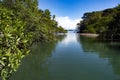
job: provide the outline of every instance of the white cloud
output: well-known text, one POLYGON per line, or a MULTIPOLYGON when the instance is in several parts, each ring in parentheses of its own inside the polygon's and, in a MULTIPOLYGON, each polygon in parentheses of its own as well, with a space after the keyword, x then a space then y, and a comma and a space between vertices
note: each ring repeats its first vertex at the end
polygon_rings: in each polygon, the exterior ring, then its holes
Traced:
POLYGON ((66 29, 75 29, 76 28, 76 24, 79 22, 80 22, 81 19, 74 19, 76 20, 71 19, 67 16, 63 17, 56 17, 56 21, 58 22, 59 26, 61 26, 66 29))

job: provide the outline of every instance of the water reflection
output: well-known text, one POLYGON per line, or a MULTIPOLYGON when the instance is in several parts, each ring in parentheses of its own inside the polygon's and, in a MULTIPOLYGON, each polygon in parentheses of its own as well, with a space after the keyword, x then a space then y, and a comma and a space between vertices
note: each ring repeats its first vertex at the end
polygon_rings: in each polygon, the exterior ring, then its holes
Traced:
POLYGON ((72 33, 68 33, 67 37, 64 39, 63 39, 61 43, 63 43, 65 45, 70 45, 68 44, 73 43, 77 42, 76 35, 77 34, 72 33), (69 36, 69 34, 70 34, 70 35, 69 36))
POLYGON ((91 38, 82 36, 77 38, 79 39, 78 40, 82 46, 83 50, 86 52, 91 52, 95 54, 98 54, 99 56, 99 58, 106 59, 109 61, 109 65, 111 65, 113 70, 115 74, 120 76, 120 43, 116 42, 110 42, 104 43, 106 42, 100 42, 95 39, 96 38, 91 38))
POLYGON ((68 33, 67 35, 65 34, 64 36, 60 34, 58 37, 59 41, 47 43, 42 43, 36 44, 32 46, 32 53, 23 60, 22 64, 17 72, 14 74, 13 75, 10 80, 119 80, 120 78, 120 58, 119 49, 117 49, 115 45, 119 46, 118 43, 104 43, 96 41, 96 39, 94 38, 90 38, 79 36, 74 33, 68 33))
POLYGON ((48 43, 38 43, 33 45, 31 49, 32 50, 30 55, 26 56, 26 58, 24 58, 22 62, 20 67, 17 72, 14 73, 10 79, 11 80, 51 80, 51 77, 49 73, 48 68, 49 65, 45 64, 47 62, 45 62, 52 54, 53 53, 57 43, 62 40, 65 36, 66 35, 59 35, 59 37, 57 41, 55 41, 48 43))

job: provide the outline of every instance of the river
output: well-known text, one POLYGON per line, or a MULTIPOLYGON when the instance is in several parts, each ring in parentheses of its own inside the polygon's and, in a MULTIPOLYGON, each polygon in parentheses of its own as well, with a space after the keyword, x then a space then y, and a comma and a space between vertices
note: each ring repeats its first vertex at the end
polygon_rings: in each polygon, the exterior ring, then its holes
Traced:
POLYGON ((38 43, 33 45, 31 49, 32 50, 30 54, 23 59, 21 64, 18 70, 11 76, 10 80, 120 80, 120 43, 110 42, 111 43, 99 42, 95 40, 97 39, 87 37, 79 36, 78 34, 72 33, 68 33, 64 35, 62 35, 62 34, 58 36, 58 41, 56 41, 48 43, 38 43))

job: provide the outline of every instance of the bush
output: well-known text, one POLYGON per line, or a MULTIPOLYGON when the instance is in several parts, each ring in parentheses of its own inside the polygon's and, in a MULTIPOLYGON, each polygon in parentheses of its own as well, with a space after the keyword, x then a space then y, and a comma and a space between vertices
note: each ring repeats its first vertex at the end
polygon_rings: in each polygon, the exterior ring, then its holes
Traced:
POLYGON ((30 36, 27 32, 27 34, 24 33, 25 31, 24 32, 25 28, 25 21, 24 23, 20 20, 15 17, 14 16, 13 12, 3 7, 0 7, 0 75, 1 73, 0 77, 4 80, 6 80, 6 78, 8 78, 13 71, 17 71, 16 70, 20 64, 21 59, 27 54, 29 53, 28 46, 29 36, 30 36))

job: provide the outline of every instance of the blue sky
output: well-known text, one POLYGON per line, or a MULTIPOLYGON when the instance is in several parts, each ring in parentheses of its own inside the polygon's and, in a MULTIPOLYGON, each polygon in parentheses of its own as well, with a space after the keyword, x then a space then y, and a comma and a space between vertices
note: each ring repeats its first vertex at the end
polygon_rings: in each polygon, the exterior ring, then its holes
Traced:
POLYGON ((50 10, 52 15, 55 14, 57 16, 57 20, 59 23, 60 24, 66 28, 69 27, 67 28, 71 27, 71 28, 75 27, 75 23, 75 22, 73 23, 74 25, 70 26, 70 25, 67 26, 68 23, 71 22, 76 21, 77 23, 79 19, 80 20, 84 13, 87 12, 96 11, 103 10, 107 8, 112 8, 118 5, 119 3, 120 5, 120 0, 39 0, 39 8, 45 10, 45 9, 49 9, 50 10), (65 20, 67 20, 67 23, 61 24, 63 23, 62 19, 65 20), (66 27, 64 26, 65 24, 66 26, 66 27))

